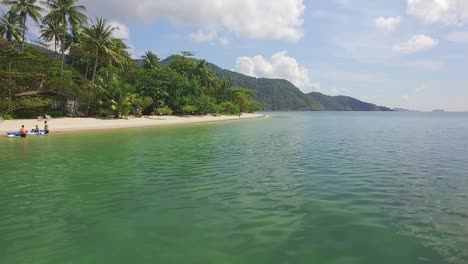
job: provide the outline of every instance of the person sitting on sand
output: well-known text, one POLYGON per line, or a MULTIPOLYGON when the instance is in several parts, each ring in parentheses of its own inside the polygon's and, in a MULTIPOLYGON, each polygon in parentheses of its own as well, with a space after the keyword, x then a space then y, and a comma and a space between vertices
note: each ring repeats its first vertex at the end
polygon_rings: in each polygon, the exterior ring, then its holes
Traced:
POLYGON ((40 126, 36 125, 34 131, 34 132, 39 133, 40 131, 39 127, 40 126))
POLYGON ((49 127, 47 121, 44 121, 44 131, 46 135, 49 134, 49 127))
POLYGON ((23 138, 25 138, 28 132, 26 128, 25 128, 23 124, 20 130, 20 136, 23 138))

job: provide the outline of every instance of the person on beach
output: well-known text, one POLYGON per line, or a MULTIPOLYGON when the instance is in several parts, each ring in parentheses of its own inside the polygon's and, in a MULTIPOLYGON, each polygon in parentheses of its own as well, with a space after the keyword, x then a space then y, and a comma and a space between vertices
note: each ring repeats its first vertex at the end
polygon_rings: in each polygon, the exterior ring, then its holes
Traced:
POLYGON ((20 136, 23 138, 25 138, 28 132, 26 128, 25 128, 23 124, 20 130, 20 136))
POLYGON ((34 131, 34 132, 39 133, 40 131, 39 127, 40 126, 36 125, 34 131))
POLYGON ((44 131, 47 136, 49 133, 49 127, 47 121, 44 121, 44 131))

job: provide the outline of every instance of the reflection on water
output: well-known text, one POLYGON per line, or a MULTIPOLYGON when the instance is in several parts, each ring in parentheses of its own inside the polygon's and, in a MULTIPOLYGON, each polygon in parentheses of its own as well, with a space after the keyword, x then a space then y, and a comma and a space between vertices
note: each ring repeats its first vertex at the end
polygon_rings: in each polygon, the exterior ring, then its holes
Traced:
POLYGON ((0 139, 0 202, 0 263, 297 263, 464 263, 468 262, 468 129, 467 114, 369 113, 279 113, 268 119, 226 124, 157 129, 132 129, 113 132, 106 131, 21 139, 0 139))

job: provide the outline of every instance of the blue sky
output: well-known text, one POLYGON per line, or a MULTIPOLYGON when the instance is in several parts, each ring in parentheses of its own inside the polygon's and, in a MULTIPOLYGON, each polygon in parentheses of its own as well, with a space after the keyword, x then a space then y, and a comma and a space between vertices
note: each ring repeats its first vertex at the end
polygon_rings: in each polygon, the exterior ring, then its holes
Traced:
POLYGON ((454 111, 468 111, 468 0, 277 0, 273 1, 257 0, 182 0, 161 1, 147 0, 130 1, 125 0, 85 0, 89 15, 106 17, 119 28, 118 37, 125 38, 136 58, 149 49, 162 58, 186 50, 195 52, 197 58, 203 58, 224 68, 237 71, 257 77, 284 78, 289 80, 305 92, 316 91, 331 95, 348 95, 381 105, 422 110, 444 109, 454 111))

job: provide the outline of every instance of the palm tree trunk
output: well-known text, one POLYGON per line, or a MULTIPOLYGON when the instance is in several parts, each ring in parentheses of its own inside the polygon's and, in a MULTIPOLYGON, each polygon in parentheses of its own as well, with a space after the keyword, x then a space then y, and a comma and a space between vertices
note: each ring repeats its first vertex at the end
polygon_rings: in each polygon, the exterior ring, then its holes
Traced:
POLYGON ((86 65, 85 80, 87 79, 89 68, 89 58, 87 58, 86 65))
POLYGON ((94 87, 96 74, 98 62, 98 51, 96 51, 95 56, 96 56, 95 61, 93 73, 92 78, 92 84, 94 87))
POLYGON ((23 25, 22 40, 22 51, 24 51, 25 47, 25 40, 26 24, 26 19, 27 17, 25 13, 23 20, 23 25))
POLYGON ((90 113, 90 108, 91 102, 92 92, 94 88, 95 84, 95 80, 98 63, 98 59, 99 54, 98 50, 96 50, 95 55, 95 60, 93 72, 91 84, 90 91, 89 90, 88 105, 87 113, 88 117, 90 113))
POLYGON ((63 34, 62 45, 62 54, 61 71, 60 87, 60 91, 62 91, 63 87, 63 76, 64 70, 65 54, 64 55, 65 47, 65 41, 66 27, 64 26, 63 34))

